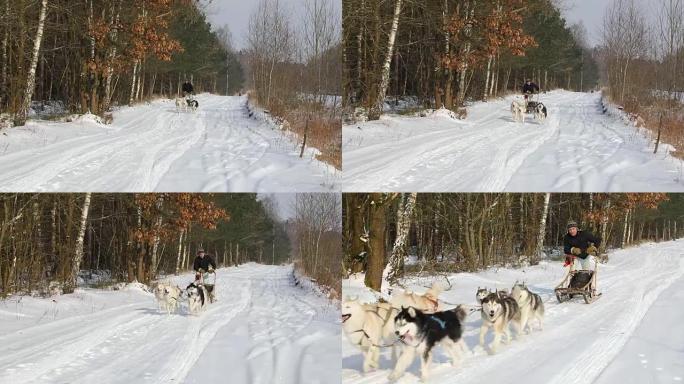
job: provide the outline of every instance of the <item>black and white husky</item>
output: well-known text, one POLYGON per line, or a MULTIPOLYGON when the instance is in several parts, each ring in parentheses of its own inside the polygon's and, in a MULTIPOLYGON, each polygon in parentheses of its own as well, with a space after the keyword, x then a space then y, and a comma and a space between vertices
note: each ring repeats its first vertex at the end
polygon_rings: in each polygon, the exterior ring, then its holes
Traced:
POLYGON ((524 333, 527 327, 530 333, 532 330, 532 326, 527 322, 533 319, 538 319, 540 331, 543 329, 543 325, 544 307, 543 302, 540 296, 530 291, 524 283, 516 283, 511 290, 511 297, 516 300, 520 310, 521 315, 520 324, 520 331, 524 333))
POLYGON ((396 350, 394 345, 397 339, 394 332, 394 318, 399 311, 386 302, 382 302, 374 304, 365 304, 360 302, 357 297, 347 297, 342 303, 342 328, 349 341, 360 348, 364 356, 363 369, 364 373, 379 367, 380 348, 385 346, 392 347, 392 360, 396 358, 396 350))
POLYGON ((538 103, 535 109, 534 114, 535 118, 541 122, 543 122, 547 117, 547 109, 544 104, 540 103, 538 103))
POLYGON ((509 296, 509 294, 508 290, 504 289, 493 291, 487 288, 482 288, 478 287, 478 289, 476 293, 476 301, 481 305, 484 298, 485 298, 491 294, 496 292, 499 297, 504 297, 509 296))
POLYGON ((200 313, 209 303, 209 294, 207 290, 203 285, 193 282, 186 287, 186 292, 188 299, 188 307, 191 314, 196 315, 200 313))
POLYGON ((451 358, 454 366, 458 365, 462 351, 467 351, 467 347, 462 339, 463 329, 463 323, 469 311, 460 305, 452 310, 428 314, 412 307, 402 308, 395 318, 394 323, 396 335, 400 338, 404 346, 401 354, 393 371, 389 377, 390 382, 398 380, 413 361, 416 353, 420 353, 421 359, 421 380, 426 381, 429 376, 429 367, 432 357, 432 351, 435 345, 440 344, 447 352, 451 358))
POLYGON ((495 354, 500 344, 502 336, 505 334, 508 342, 512 339, 509 327, 509 323, 513 323, 516 328, 517 337, 521 334, 520 321, 521 316, 519 307, 516 301, 512 298, 508 296, 502 297, 496 293, 492 293, 482 300, 482 308, 481 312, 482 318, 482 325, 480 331, 480 346, 484 347, 485 335, 491 326, 493 328, 494 338, 493 342, 489 344, 490 353, 495 354))

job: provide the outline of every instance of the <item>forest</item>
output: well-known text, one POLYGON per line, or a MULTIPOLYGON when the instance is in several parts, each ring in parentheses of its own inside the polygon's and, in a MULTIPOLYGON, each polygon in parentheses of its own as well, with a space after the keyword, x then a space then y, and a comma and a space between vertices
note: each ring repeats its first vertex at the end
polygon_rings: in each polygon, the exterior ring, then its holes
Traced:
MULTIPOLYGON (((640 1, 628 0, 612 0, 604 18, 600 45, 597 49, 601 71, 602 82, 605 86, 608 100, 618 105, 628 113, 638 126, 651 129, 655 143, 654 153, 657 153, 661 140, 678 148, 684 147, 684 44, 684 0, 658 0, 653 8, 640 1)), ((672 155, 682 158, 682 154, 676 151, 672 155)))
POLYGON ((518 90, 526 78, 530 78, 546 90, 562 87, 573 90, 586 91, 597 87, 598 71, 593 52, 586 41, 586 32, 582 24, 568 26, 554 0, 505 0, 489 1, 467 0, 447 0, 426 2, 365 0, 343 1, 344 77, 344 104, 350 109, 361 107, 367 109, 369 119, 377 119, 382 112, 386 101, 409 97, 415 98, 423 107, 457 109, 469 100, 484 100, 518 90))
POLYGON ((366 272, 366 285, 379 291, 384 269, 388 267, 388 281, 393 282, 406 273, 424 271, 435 273, 442 272, 475 271, 493 266, 534 264, 560 251, 568 220, 577 220, 581 228, 602 237, 601 251, 609 256, 611 249, 622 248, 648 241, 666 241, 681 237, 684 232, 684 195, 655 193, 604 194, 600 193, 573 194, 569 193, 477 194, 382 193, 343 195, 344 249, 344 273, 366 272), (417 259, 418 263, 406 263, 409 257, 417 259))
POLYGON ((296 133, 303 142, 320 150, 319 158, 341 170, 341 101, 339 96, 341 92, 341 54, 340 15, 334 0, 306 0, 301 8, 294 8, 291 3, 274 0, 260 0, 250 18, 246 49, 243 53, 246 61, 246 78, 252 99, 259 105, 269 110, 271 114, 286 122, 286 128, 296 133))
POLYGON ((107 282, 137 282, 148 283, 160 276, 177 273, 191 268, 197 249, 202 248, 213 257, 219 266, 231 266, 251 262, 270 264, 283 264, 291 261, 292 241, 287 224, 277 216, 277 204, 271 197, 259 197, 255 194, 86 194, 0 194, 0 296, 15 293, 52 292, 56 289, 68 293, 75 288, 79 277, 103 273, 110 277, 107 282))
POLYGON ((4 0, 0 6, 0 113, 15 126, 24 125, 31 108, 41 109, 44 103, 59 111, 75 113, 91 113, 103 116, 115 105, 127 105, 157 96, 174 97, 180 93, 180 84, 186 80, 192 80, 196 93, 205 92, 230 95, 242 89, 244 78, 238 56, 232 49, 230 31, 224 27, 214 30, 207 21, 201 4, 192 0, 148 0, 144 1, 120 0, 4 0))

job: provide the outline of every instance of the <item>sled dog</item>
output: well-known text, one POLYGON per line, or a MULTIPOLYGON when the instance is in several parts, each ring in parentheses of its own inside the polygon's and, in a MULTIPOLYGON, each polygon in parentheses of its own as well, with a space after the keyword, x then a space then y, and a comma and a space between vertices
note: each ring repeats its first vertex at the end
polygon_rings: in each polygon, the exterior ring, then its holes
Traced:
POLYGON ((547 117, 547 109, 544 104, 540 103, 538 103, 535 109, 535 117, 538 121, 543 122, 544 122, 547 117))
POLYGON ((468 350, 462 338, 463 330, 463 322, 469 312, 461 306, 457 306, 456 309, 429 314, 412 307, 402 308, 394 319, 396 332, 403 345, 402 353, 389 377, 390 382, 398 380, 412 363, 416 354, 419 353, 421 358, 421 379, 425 382, 429 377, 429 367, 432 357, 432 351, 435 345, 439 344, 445 349, 452 360, 452 365, 457 366, 460 360, 462 350, 468 350))
POLYGON ((188 107, 188 105, 185 99, 183 98, 176 98, 175 101, 176 108, 178 113, 182 111, 186 111, 188 107))
POLYGON ((480 331, 480 346, 484 347, 485 336, 489 328, 493 327, 494 337, 493 342, 489 344, 490 353, 495 354, 501 342, 502 335, 506 335, 507 342, 511 341, 511 333, 509 327, 509 323, 513 323, 516 328, 516 332, 519 337, 520 333, 520 310, 516 301, 510 297, 501 297, 495 293, 492 293, 483 299, 481 312, 482 320, 482 325, 480 331))
POLYGON ((181 294, 181 289, 176 286, 173 286, 169 284, 165 284, 161 282, 158 282, 153 291, 156 299, 157 299, 160 311, 165 311, 169 314, 176 311, 178 307, 179 301, 181 294))
POLYGON ((478 289, 476 293, 476 301, 481 305, 484 298, 488 296, 488 295, 492 293, 496 293, 499 297, 505 297, 509 296, 508 290, 506 289, 502 289, 495 291, 497 292, 492 291, 485 287, 483 288, 478 287, 478 289))
POLYGON ((524 124, 525 119, 526 107, 525 102, 517 99, 514 99, 511 104, 511 111, 513 115, 513 120, 516 122, 520 122, 524 124))
POLYGON ((188 299, 188 304, 189 312, 194 315, 198 314, 209 304, 208 293, 205 287, 200 284, 196 284, 193 282, 186 287, 186 292, 188 299))
POLYGON ((379 368, 380 348, 384 346, 392 346, 392 357, 394 361, 397 353, 394 345, 397 340, 394 331, 394 318, 399 311, 386 302, 382 302, 374 304, 364 304, 360 302, 357 297, 347 297, 342 304, 342 326, 345 334, 349 341, 357 346, 361 349, 364 356, 363 371, 367 372, 374 368, 379 368))
POLYGON ((532 332, 532 326, 527 322, 533 319, 538 319, 540 331, 543 327, 544 306, 540 296, 530 291, 525 284, 516 282, 511 291, 511 296, 517 303, 520 310, 520 328, 521 332, 525 332, 526 327, 528 327, 528 332, 532 332))
POLYGON ((427 313, 437 312, 439 309, 439 305, 438 296, 444 289, 442 285, 436 282, 422 295, 421 295, 408 291, 402 291, 404 292, 394 294, 390 300, 390 304, 395 308, 408 307, 413 307, 427 313))

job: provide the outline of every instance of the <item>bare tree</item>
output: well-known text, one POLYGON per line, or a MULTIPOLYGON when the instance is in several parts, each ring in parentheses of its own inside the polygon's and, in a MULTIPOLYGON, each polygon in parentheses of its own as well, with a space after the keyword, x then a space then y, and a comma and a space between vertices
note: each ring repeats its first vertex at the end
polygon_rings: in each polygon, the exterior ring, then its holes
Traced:
POLYGON ((35 86, 36 78, 36 70, 38 62, 47 12, 48 4, 48 0, 42 0, 38 26, 35 37, 31 62, 24 89, 22 103, 20 108, 15 117, 15 126, 21 126, 25 125, 35 86))

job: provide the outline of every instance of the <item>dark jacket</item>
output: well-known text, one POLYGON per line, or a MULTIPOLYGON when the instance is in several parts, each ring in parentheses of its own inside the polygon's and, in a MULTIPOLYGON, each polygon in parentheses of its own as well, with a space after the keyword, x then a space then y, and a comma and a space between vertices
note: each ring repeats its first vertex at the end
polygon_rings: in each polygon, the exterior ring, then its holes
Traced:
POLYGON ((215 268, 216 270, 216 265, 213 259, 210 255, 206 254, 205 254, 203 258, 202 258, 198 256, 196 257, 193 264, 193 269, 198 272, 201 268, 204 272, 208 271, 210 264, 214 270, 215 268))
POLYGON ((189 82, 185 82, 182 86, 182 91, 186 93, 192 93, 194 92, 194 88, 192 84, 189 82))
POLYGON ((571 248, 576 247, 581 249, 582 253, 578 257, 585 259, 589 255, 585 252, 589 246, 589 243, 593 243, 598 249, 602 240, 587 231, 578 231, 577 236, 572 236, 567 232, 564 238, 564 250, 565 254, 571 254, 571 248))
POLYGON ((539 92, 539 86, 533 82, 529 83, 529 85, 526 81, 523 86, 522 91, 524 94, 527 93, 534 93, 539 92))

